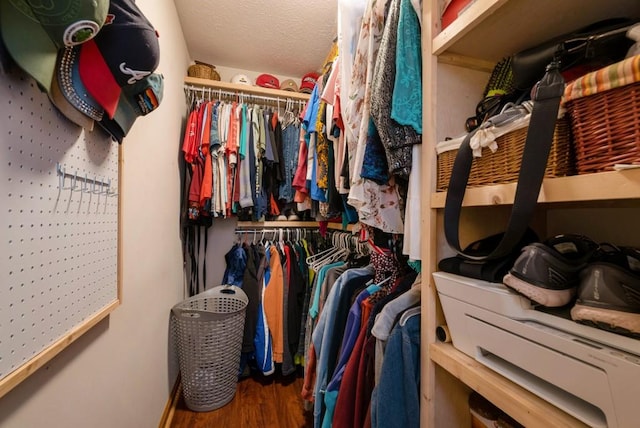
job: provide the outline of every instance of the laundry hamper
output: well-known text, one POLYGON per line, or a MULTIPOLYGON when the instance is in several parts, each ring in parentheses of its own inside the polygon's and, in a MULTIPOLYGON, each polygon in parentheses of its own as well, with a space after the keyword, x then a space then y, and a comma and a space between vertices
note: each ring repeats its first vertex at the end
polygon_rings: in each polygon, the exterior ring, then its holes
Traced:
POLYGON ((183 301, 172 308, 171 320, 179 361, 184 399, 188 408, 194 411, 205 412, 220 408, 232 400, 236 391, 239 370, 246 310, 248 299, 246 295, 239 287, 229 285, 215 287, 183 301))

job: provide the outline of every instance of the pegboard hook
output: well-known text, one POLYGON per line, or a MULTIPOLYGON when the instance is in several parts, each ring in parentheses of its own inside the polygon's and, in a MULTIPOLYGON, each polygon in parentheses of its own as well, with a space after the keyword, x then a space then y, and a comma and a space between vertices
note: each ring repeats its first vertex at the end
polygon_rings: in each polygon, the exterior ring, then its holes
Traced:
POLYGON ((115 191, 111 191, 111 179, 109 179, 106 186, 107 186, 106 195, 108 197, 114 197, 118 195, 119 194, 115 191))
POLYGON ((74 191, 77 187, 76 183, 77 181, 77 170, 75 174, 67 174, 65 168, 58 163, 56 163, 56 172, 58 176, 59 180, 59 190, 69 190, 74 191), (68 175, 71 180, 71 186, 65 188, 65 179, 68 175))
POLYGON ((84 193, 89 193, 88 182, 87 174, 85 172, 85 174, 81 187, 81 192, 84 193))
POLYGON ((91 193, 94 194, 100 194, 102 190, 96 190, 96 186, 98 183, 101 187, 102 185, 102 183, 96 180, 95 176, 92 180, 92 189, 91 193))
POLYGON ((58 185, 58 189, 61 190, 64 188, 64 183, 65 175, 64 171, 59 163, 56 163, 56 173, 58 176, 59 183, 58 185))

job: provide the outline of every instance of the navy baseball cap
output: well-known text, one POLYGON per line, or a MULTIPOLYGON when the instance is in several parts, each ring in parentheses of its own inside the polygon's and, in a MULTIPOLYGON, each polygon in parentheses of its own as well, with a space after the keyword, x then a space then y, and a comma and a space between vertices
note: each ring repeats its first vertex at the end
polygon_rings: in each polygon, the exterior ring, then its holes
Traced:
POLYGON ((114 118, 123 88, 144 79, 153 73, 158 66, 160 53, 157 32, 137 6, 133 0, 111 0, 106 21, 97 36, 81 46, 79 57, 79 70, 82 81, 91 96, 99 103, 110 118, 114 118))

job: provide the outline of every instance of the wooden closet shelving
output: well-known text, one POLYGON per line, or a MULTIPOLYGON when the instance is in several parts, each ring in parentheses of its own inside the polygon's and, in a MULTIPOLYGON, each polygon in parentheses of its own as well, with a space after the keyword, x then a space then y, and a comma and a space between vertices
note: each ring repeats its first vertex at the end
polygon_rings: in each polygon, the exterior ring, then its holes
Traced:
POLYGON ((227 92, 232 92, 240 94, 245 94, 269 97, 281 98, 284 100, 288 99, 306 101, 310 99, 310 94, 266 88, 258 86, 253 86, 212 80, 192 77, 184 77, 184 84, 200 88, 211 88, 212 90, 219 90, 227 92))
POLYGON ((456 350, 451 344, 435 343, 429 346, 429 353, 431 360, 473 389, 479 391, 490 401, 502 403, 502 409, 509 414, 520 414, 520 422, 527 427, 532 427, 541 423, 540 415, 544 415, 545 421, 549 427, 560 427, 564 426, 587 427, 583 423, 568 415, 532 393, 522 388, 466 355, 456 350))
MULTIPOLYGON (((637 199, 640 194, 640 169, 626 170, 589 174, 548 179, 543 182, 538 201, 540 203, 559 203, 614 200, 637 199)), ((467 189, 463 202, 464 206, 508 205, 513 203, 516 187, 516 183, 479 187, 467 189)), ((431 195, 431 208, 444 208, 446 197, 446 192, 436 192, 431 195)))
MULTIPOLYGON (((309 228, 318 228, 320 224, 316 221, 286 221, 270 221, 258 222, 242 221, 237 223, 237 228, 309 228)), ((343 228, 341 223, 329 222, 327 228, 333 230, 341 230, 352 231, 354 224, 348 224, 346 229, 343 228)))
MULTIPOLYGON (((424 170, 422 188, 425 196, 422 201, 422 269, 425 280, 422 297, 421 427, 433 428, 470 426, 468 396, 472 390, 476 390, 525 426, 585 426, 580 421, 464 354, 451 345, 436 342, 435 327, 446 322, 431 273, 437 270, 437 263, 448 248, 443 235, 443 214, 446 192, 436 192, 437 142, 464 133, 465 118, 473 115, 494 64, 505 57, 572 30, 606 18, 625 16, 640 16, 640 3, 636 0, 595 1, 573 0, 476 0, 451 24, 441 33, 438 0, 431 0, 423 4, 422 36, 423 44, 423 141, 422 162, 424 170)), ((550 217, 563 209, 604 208, 637 210, 640 205, 640 170, 627 170, 544 180, 539 199, 542 205, 535 222, 548 230, 550 217)), ((463 206, 487 213, 475 220, 468 217, 462 227, 468 241, 487 236, 495 213, 502 213, 513 203, 515 183, 467 189, 463 206)), ((635 230, 634 224, 613 226, 626 230, 635 230)), ((631 238, 640 242, 637 232, 631 238)), ((601 219, 593 219, 590 224, 597 224, 601 219)))

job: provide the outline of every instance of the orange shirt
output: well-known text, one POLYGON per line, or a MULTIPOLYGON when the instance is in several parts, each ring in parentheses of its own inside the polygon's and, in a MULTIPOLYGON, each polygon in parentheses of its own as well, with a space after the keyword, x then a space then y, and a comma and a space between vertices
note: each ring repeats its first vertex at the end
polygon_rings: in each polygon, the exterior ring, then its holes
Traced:
POLYGON ((263 305, 269 328, 272 337, 273 361, 279 363, 283 362, 284 342, 284 279, 282 266, 279 253, 276 247, 272 245, 268 249, 270 256, 269 264, 270 270, 270 280, 266 287, 264 294, 263 305))

